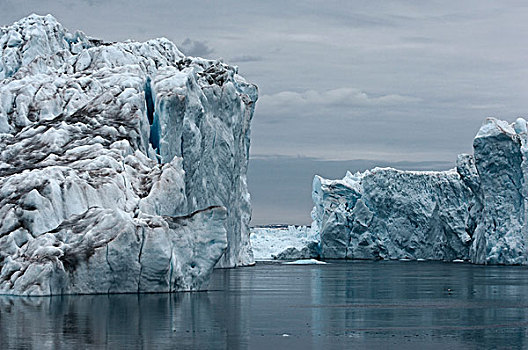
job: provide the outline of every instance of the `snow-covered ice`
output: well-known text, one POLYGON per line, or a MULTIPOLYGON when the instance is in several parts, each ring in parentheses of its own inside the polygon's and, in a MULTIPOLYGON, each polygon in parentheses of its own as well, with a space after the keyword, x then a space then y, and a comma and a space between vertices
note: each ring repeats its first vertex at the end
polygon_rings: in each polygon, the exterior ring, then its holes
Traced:
POLYGON ((527 123, 521 117, 512 124, 488 117, 474 138, 474 155, 459 155, 456 169, 434 172, 402 171, 390 168, 378 168, 355 174, 347 173, 343 180, 329 180, 316 176, 313 183, 313 226, 321 235, 321 258, 395 259, 465 261, 482 264, 528 264, 528 202, 528 145, 527 123))
POLYGON ((258 89, 237 74, 237 69, 218 61, 186 57, 168 39, 156 39, 141 43, 132 41, 113 43, 91 38, 80 32, 70 33, 51 16, 31 15, 0 30, 0 293, 34 295, 73 293, 140 292, 204 289, 213 266, 238 266, 254 263, 249 238, 250 204, 246 181, 250 126, 258 89))
POLYGON ((275 226, 268 226, 252 227, 250 237, 255 260, 259 261, 274 260, 289 260, 310 258, 319 256, 319 238, 317 232, 306 226, 280 225, 275 226))

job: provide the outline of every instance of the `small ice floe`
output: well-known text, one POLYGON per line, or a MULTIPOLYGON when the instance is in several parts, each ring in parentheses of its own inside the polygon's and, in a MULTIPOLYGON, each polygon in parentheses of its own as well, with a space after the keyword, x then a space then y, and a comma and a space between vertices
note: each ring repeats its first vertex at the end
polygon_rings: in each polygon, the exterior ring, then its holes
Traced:
POLYGON ((282 337, 289 337, 290 335, 291 334, 284 333, 283 332, 282 337))
POLYGON ((451 261, 454 263, 464 263, 464 260, 460 259, 455 259, 451 261))
POLYGON ((427 259, 419 258, 417 259, 416 260, 416 261, 421 262, 425 262, 426 260, 427 259))
POLYGON ((311 265, 324 264, 328 264, 325 262, 314 259, 302 259, 300 260, 299 260, 288 262, 283 263, 283 264, 294 265, 311 265))
POLYGON ((412 261, 411 259, 407 258, 400 258, 399 261, 407 262, 412 261))

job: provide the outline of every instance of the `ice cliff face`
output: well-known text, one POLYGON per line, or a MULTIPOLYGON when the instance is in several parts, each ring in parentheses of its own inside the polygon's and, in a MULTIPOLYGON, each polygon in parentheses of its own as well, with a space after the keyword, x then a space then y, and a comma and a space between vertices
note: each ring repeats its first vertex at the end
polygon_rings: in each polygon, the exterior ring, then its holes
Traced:
POLYGON ((471 249, 471 260, 477 263, 506 264, 528 264, 528 227, 527 196, 528 186, 527 141, 528 137, 526 121, 520 118, 513 124, 509 126, 507 122, 490 119, 480 129, 474 141, 474 160, 477 176, 473 176, 473 190, 481 209, 476 219, 477 224, 475 230, 473 243, 471 249))
POLYGON ((471 238, 465 230, 465 224, 469 216, 468 208, 472 192, 460 181, 460 177, 455 171, 443 172, 405 172, 389 168, 376 168, 361 174, 352 175, 348 173, 343 180, 328 181, 316 176, 313 195, 316 204, 316 219, 321 235, 321 249, 323 257, 366 259, 390 259, 398 258, 448 260, 468 258, 469 243, 471 238))
POLYGON ((321 236, 321 254, 323 258, 376 259, 421 259, 450 261, 456 259, 462 259, 481 264, 528 264, 527 207, 527 125, 525 119, 518 119, 513 125, 488 117, 474 140, 474 155, 462 155, 458 157, 456 169, 440 172, 423 172, 401 171, 389 168, 378 168, 362 173, 353 174, 349 173, 341 180, 327 180, 316 176, 313 183, 313 198, 315 205, 312 213, 314 224, 321 236))
POLYGON ((0 293, 38 295, 75 293, 139 292, 204 289, 213 266, 247 265, 253 262, 249 239, 250 205, 246 182, 250 125, 258 90, 238 75, 236 69, 217 61, 186 57, 167 39, 157 39, 145 42, 108 43, 65 30, 53 17, 32 15, 0 31, 0 254, 0 293))

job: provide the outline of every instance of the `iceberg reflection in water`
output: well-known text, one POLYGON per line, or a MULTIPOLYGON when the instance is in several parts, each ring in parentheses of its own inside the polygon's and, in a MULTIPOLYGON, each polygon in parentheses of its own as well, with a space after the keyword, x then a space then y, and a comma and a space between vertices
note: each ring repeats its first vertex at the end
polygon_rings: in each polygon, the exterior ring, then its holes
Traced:
POLYGON ((271 264, 259 264, 255 267, 214 271, 209 292, 168 294, 120 295, 96 295, 28 298, 0 296, 0 349, 16 348, 175 348, 226 349, 305 348, 372 348, 404 346, 408 349, 419 348, 473 348, 509 346, 519 348, 528 346, 528 269, 523 267, 489 266, 419 262, 336 262, 325 265, 302 266, 271 264))

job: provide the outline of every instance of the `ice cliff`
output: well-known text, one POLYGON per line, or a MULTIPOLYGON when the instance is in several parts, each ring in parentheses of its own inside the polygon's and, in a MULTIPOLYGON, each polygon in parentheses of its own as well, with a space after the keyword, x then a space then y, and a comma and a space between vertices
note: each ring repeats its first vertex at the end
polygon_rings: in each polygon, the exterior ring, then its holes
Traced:
POLYGON ((473 143, 474 155, 459 155, 455 169, 436 172, 401 171, 390 168, 376 168, 362 173, 348 174, 341 180, 329 180, 315 176, 312 195, 315 204, 312 214, 314 221, 313 225, 320 234, 321 254, 322 258, 441 260, 447 261, 461 259, 480 264, 528 264, 528 229, 527 220, 528 172, 527 123, 522 117, 512 124, 489 117, 481 127, 473 143))
POLYGON ((32 15, 0 30, 0 293, 30 295, 77 293, 144 292, 204 289, 214 266, 228 267, 251 264, 253 260, 249 239, 250 205, 246 182, 250 127, 258 89, 237 74, 237 69, 218 61, 186 57, 168 39, 156 39, 142 43, 130 41, 115 43, 90 38, 80 32, 70 33, 51 16, 32 15))

